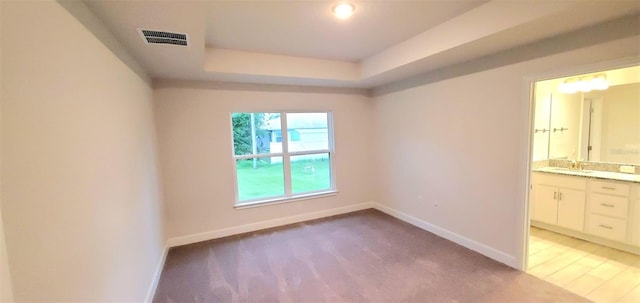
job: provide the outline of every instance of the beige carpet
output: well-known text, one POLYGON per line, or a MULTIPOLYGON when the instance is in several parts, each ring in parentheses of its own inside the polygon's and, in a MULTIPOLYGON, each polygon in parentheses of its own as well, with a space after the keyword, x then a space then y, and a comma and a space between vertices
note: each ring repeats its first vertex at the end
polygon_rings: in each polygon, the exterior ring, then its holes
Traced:
POLYGON ((584 299, 544 281, 501 264, 463 247, 374 210, 367 210, 350 214, 179 247, 170 250, 153 302, 589 302, 584 299))

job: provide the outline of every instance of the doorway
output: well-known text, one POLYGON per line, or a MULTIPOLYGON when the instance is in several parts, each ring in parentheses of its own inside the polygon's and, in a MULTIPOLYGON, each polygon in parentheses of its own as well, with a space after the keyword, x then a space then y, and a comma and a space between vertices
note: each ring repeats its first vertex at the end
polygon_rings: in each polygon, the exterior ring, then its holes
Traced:
POLYGON ((599 70, 534 82, 532 109, 529 209, 527 249, 525 255, 526 272, 596 302, 640 302, 640 65, 599 70))

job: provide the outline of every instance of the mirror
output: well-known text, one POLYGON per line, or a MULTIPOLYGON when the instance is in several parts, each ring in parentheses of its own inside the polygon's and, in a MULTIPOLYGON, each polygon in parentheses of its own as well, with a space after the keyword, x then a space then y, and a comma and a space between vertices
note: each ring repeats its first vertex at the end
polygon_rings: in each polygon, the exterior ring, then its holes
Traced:
POLYGON ((640 165, 640 66, 604 71, 536 82, 534 91, 535 105, 533 160, 560 159, 640 165), (581 86, 605 79, 609 85, 590 87, 581 86))

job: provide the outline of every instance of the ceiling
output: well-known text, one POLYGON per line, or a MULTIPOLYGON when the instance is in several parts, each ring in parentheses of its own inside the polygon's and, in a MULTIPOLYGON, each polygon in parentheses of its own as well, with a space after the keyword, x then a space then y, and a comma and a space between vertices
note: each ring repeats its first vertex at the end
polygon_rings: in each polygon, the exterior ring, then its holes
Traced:
POLYGON ((250 3, 242 1, 234 1, 214 2, 207 5, 207 11, 205 41, 207 46, 220 48, 245 50, 285 55, 349 61, 358 61, 414 36, 434 26, 482 4, 484 1, 359 1, 353 17, 348 20, 337 20, 332 13, 332 7, 338 2, 334 1, 265 1, 250 3))
POLYGON ((320 86, 370 88, 480 57, 624 16, 640 13, 640 0, 559 0, 555 1, 511 0, 477 1, 468 0, 446 1, 423 0, 351 1, 357 7, 351 19, 340 20, 332 16, 331 8, 340 1, 84 1, 87 5, 131 53, 153 79, 175 79, 320 86), (190 39, 190 46, 158 45, 145 44, 137 32, 138 28, 187 33, 190 39))

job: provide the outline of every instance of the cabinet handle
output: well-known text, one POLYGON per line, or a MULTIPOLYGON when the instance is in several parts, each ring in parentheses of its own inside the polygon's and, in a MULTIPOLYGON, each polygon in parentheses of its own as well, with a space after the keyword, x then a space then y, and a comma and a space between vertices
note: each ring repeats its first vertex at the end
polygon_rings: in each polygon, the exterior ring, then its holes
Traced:
POLYGON ((562 192, 559 192, 559 195, 558 200, 562 200, 562 192))
POLYGON ((614 229, 610 226, 604 225, 600 224, 599 227, 606 228, 607 229, 611 229, 609 230, 614 229))
POLYGON ((601 203, 600 205, 606 207, 612 207, 613 209, 614 205, 612 204, 601 203))
POLYGON ((557 192, 554 192, 554 200, 558 199, 557 198, 557 192))
POLYGON ((615 190, 615 188, 613 187, 602 186, 601 188, 604 189, 611 190, 615 190))

